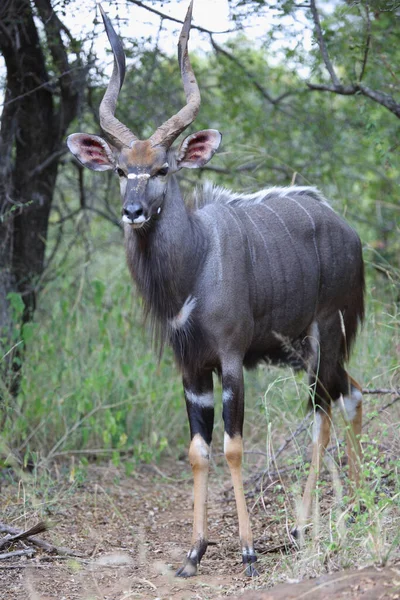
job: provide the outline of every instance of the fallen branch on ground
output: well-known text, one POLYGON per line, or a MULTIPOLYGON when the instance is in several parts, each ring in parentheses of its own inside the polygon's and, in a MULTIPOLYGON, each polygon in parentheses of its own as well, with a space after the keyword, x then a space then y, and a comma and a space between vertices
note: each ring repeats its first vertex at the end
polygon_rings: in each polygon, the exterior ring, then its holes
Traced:
MULTIPOLYGON (((47 530, 47 526, 44 522, 40 522, 35 525, 29 529, 13 535, 9 533, 3 538, 0 541, 0 549, 5 547, 18 540, 22 540, 43 532, 47 530)), ((5 532, 2 528, 2 524, 0 524, 0 531, 5 532)))
POLYGON ((16 557, 21 556, 27 556, 32 557, 36 552, 37 551, 33 548, 25 548, 25 549, 14 551, 3 553, 0 554, 0 560, 2 560, 16 557))
POLYGON ((362 394, 375 394, 379 395, 383 394, 391 394, 396 395, 396 394, 400 395, 400 388, 379 388, 373 389, 363 388, 362 390, 362 394))
MULTIPOLYGON (((84 557, 85 555, 75 550, 62 546, 56 546, 34 535, 32 535, 46 530, 47 526, 42 522, 40 522, 33 527, 25 531, 10 526, 4 523, 0 522, 0 532, 8 534, 4 538, 0 540, 0 547, 3 547, 12 543, 23 540, 34 545, 48 553, 63 556, 84 557)), ((16 556, 15 551, 13 552, 5 553, 5 555, 0 555, 4 558, 16 556)))

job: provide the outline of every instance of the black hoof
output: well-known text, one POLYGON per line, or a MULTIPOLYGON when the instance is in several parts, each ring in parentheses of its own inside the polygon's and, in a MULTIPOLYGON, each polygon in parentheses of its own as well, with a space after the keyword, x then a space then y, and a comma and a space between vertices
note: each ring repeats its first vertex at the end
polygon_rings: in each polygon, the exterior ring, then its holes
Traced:
POLYGON ((259 575, 259 573, 254 565, 254 563, 248 563, 245 570, 245 575, 249 577, 258 577, 259 575))
POLYGON ((308 526, 304 526, 300 527, 295 526, 290 532, 289 536, 292 543, 296 548, 300 548, 304 539, 304 535, 306 534, 309 529, 309 527, 308 526))
POLYGON ((255 577, 259 575, 259 574, 255 566, 254 566, 257 561, 257 557, 254 552, 253 548, 245 547, 242 552, 242 561, 245 566, 245 572, 246 576, 251 577, 255 577))
POLYGON ((195 576, 197 573, 197 565, 190 561, 187 561, 183 566, 176 571, 175 576, 178 577, 187 578, 195 576))
POLYGON ((301 534, 300 530, 296 527, 294 527, 290 532, 290 541, 293 547, 297 549, 299 549, 301 545, 301 534))

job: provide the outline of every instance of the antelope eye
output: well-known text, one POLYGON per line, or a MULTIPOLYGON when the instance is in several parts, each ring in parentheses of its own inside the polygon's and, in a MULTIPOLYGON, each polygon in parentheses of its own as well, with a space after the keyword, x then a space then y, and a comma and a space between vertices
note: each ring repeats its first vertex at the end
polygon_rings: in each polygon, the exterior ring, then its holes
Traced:
POLYGON ((126 177, 125 173, 122 169, 118 167, 116 170, 117 174, 121 177, 126 177))
POLYGON ((157 171, 156 176, 165 176, 167 175, 169 170, 169 166, 168 165, 164 165, 157 171))

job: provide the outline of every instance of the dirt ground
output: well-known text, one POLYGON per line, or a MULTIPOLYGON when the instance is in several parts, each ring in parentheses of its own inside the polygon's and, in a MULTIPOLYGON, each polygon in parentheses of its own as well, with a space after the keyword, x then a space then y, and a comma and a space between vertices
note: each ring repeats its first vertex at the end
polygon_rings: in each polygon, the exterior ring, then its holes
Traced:
MULTIPOLYGON (((40 550, 31 558, 22 557, 0 561, 0 600, 125 600, 137 598, 145 600, 204 600, 239 596, 245 600, 281 600, 293 598, 323 599, 400 599, 400 564, 380 569, 372 568, 362 571, 343 571, 299 583, 293 582, 262 590, 257 588, 267 583, 264 576, 251 581, 243 575, 238 548, 236 510, 231 497, 228 473, 215 470, 211 473, 209 507, 209 539, 215 544, 208 548, 197 577, 186 580, 173 577, 188 549, 191 535, 192 499, 190 471, 186 462, 181 464, 163 465, 163 478, 155 467, 142 467, 134 476, 126 477, 121 470, 110 466, 91 466, 80 485, 62 485, 43 491, 37 490, 34 500, 28 498, 23 485, 3 483, 1 491, 4 513, 0 521, 5 521, 13 514, 24 515, 7 522, 15 527, 26 528, 37 522, 42 502, 47 504, 50 496, 57 500, 47 509, 49 530, 40 536, 58 546, 66 546, 83 554, 83 558, 53 556, 40 550)), ((276 557, 282 556, 282 542, 285 535, 284 527, 277 521, 273 501, 268 502, 268 494, 261 503, 250 502, 255 539, 260 558, 260 571, 271 569, 272 551, 276 547, 276 557), (268 564, 263 557, 263 552, 268 552, 268 564)))

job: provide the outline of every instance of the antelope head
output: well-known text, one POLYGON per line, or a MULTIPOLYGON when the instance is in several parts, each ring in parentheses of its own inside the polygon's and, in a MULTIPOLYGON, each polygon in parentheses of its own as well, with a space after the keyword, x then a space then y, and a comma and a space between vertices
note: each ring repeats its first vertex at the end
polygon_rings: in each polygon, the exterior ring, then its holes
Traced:
POLYGON ((104 133, 104 137, 82 133, 73 134, 68 137, 67 142, 69 149, 84 166, 96 171, 114 170, 119 177, 122 201, 122 220, 135 228, 141 228, 162 210, 167 192, 168 177, 183 167, 192 168, 201 167, 209 161, 219 146, 222 134, 215 130, 204 130, 190 135, 184 139, 175 152, 170 148, 177 138, 195 119, 200 107, 200 94, 197 82, 191 66, 187 50, 192 14, 192 0, 187 13, 181 32, 178 45, 178 57, 186 100, 186 105, 157 129, 148 140, 140 140, 122 123, 114 115, 118 98, 125 76, 125 56, 121 41, 100 5, 100 9, 107 34, 114 56, 113 72, 99 109, 100 125, 104 133))

